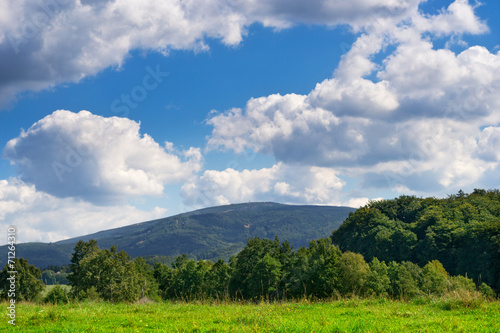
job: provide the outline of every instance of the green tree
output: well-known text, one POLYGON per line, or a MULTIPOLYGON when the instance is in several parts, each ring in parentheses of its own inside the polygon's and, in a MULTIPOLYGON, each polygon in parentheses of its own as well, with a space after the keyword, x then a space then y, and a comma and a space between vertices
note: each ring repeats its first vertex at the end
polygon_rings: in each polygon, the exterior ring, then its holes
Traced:
POLYGON ((219 259, 215 264, 211 266, 210 270, 206 276, 207 293, 210 298, 219 299, 229 299, 229 283, 231 278, 232 270, 230 266, 221 259, 219 259))
POLYGON ((308 249, 303 247, 299 249, 294 257, 294 261, 289 273, 287 290, 289 291, 289 295, 294 298, 307 297, 307 284, 309 283, 310 265, 310 261, 308 249))
POLYGON ((113 246, 109 249, 99 249, 95 241, 91 240, 87 243, 81 241, 76 244, 74 252, 72 256, 71 273, 68 277, 71 283, 73 295, 80 298, 85 297, 90 289, 94 287, 102 299, 114 302, 130 302, 138 300, 143 290, 146 294, 154 294, 157 287, 152 274, 144 265, 143 259, 138 259, 134 262, 128 254, 124 251, 118 252, 117 248, 113 246), (147 284, 148 278, 151 283, 147 284))
POLYGON ((472 279, 460 275, 458 276, 453 276, 449 278, 448 285, 448 291, 456 292, 460 293, 465 292, 471 293, 475 291, 476 287, 476 286, 472 279))
POLYGON ((70 273, 67 278, 68 278, 69 283, 72 287, 71 292, 73 296, 77 296, 81 292, 83 292, 92 286, 89 282, 87 278, 87 272, 81 266, 82 260, 89 256, 93 253, 100 250, 95 240, 92 239, 87 242, 81 241, 81 240, 76 243, 71 259, 70 269, 70 273))
MULTIPOLYGON (((426 199, 404 196, 395 199, 373 202, 351 214, 340 228, 332 233, 333 243, 339 246, 342 251, 350 251, 362 254, 368 261, 375 257, 386 262, 394 261, 398 262, 409 261, 423 265, 437 259, 451 275, 466 275, 471 278, 478 284, 485 283, 496 289, 500 288, 500 190, 486 190, 476 189, 470 194, 460 192, 445 199, 427 198, 426 199)), ((431 285, 426 285, 426 290, 432 290, 431 285)))
POLYGON ((168 294, 168 298, 176 298, 186 300, 202 299, 206 297, 209 291, 207 286, 206 279, 213 263, 208 261, 201 260, 197 262, 193 259, 189 259, 184 255, 176 258, 175 262, 173 264, 174 269, 170 276, 171 280, 171 287, 168 294))
POLYGON ((174 284, 175 275, 174 270, 162 263, 158 263, 154 265, 153 275, 158 285, 161 297, 165 299, 171 298, 175 295, 175 291, 173 290, 174 284))
POLYGON ((27 259, 21 258, 15 258, 12 263, 13 267, 11 267, 7 263, 0 273, 0 288, 2 289, 1 294, 2 298, 7 299, 15 299, 19 301, 36 301, 45 287, 41 279, 41 270, 33 265, 29 264, 27 259), (15 271, 15 275, 8 272, 15 271), (11 288, 11 285, 15 285, 15 288, 11 288))
MULTIPOLYGON (((238 298, 250 299, 261 294, 261 292, 256 293, 255 284, 255 267, 267 254, 279 263, 280 267, 280 271, 282 273, 281 269, 286 268, 286 272, 290 271, 293 260, 293 253, 288 242, 281 243, 277 237, 273 240, 256 238, 249 239, 245 247, 237 255, 233 260, 231 264, 233 269, 233 273, 230 282, 229 288, 231 296, 238 298)), ((279 284, 284 285, 282 279, 284 275, 281 274, 279 284)), ((260 266, 270 263, 266 258, 267 262, 261 262, 260 266)), ((282 294, 283 290, 279 291, 279 288, 275 288, 282 294)))
POLYGON ((56 278, 56 274, 54 271, 47 269, 42 271, 42 280, 45 285, 55 285, 57 282, 56 278))
POLYGON ((384 261, 381 262, 375 257, 369 265, 370 269, 368 275, 366 279, 366 293, 369 295, 384 296, 388 293, 390 286, 390 281, 388 273, 388 268, 384 261))
POLYGON ((479 290, 483 296, 489 299, 493 299, 496 295, 492 288, 486 284, 484 283, 482 283, 479 288, 479 290))
POLYGON ((389 275, 391 282, 391 286, 390 291, 392 296, 396 298, 401 298, 405 299, 412 298, 421 294, 421 292, 418 286, 419 276, 419 271, 421 268, 414 264, 410 262, 403 262, 399 264, 395 262, 391 262, 389 265, 389 275))
POLYGON ((278 294, 278 287, 281 280, 281 265, 279 261, 273 258, 270 254, 266 254, 263 258, 259 260, 253 268, 248 280, 250 297, 258 297, 256 296, 264 297, 266 296, 274 299, 278 294))
POLYGON ((158 284, 154 276, 154 272, 151 266, 147 263, 145 259, 141 257, 136 257, 133 261, 139 280, 142 284, 141 289, 141 295, 151 298, 157 297, 159 292, 158 289, 158 284))
POLYGON ((447 284, 449 277, 447 272, 439 261, 435 260, 426 264, 423 269, 422 277, 420 287, 422 291, 428 294, 440 295, 444 294, 447 288, 447 284))
POLYGON ((362 255, 351 252, 344 252, 339 262, 339 281, 342 295, 359 295, 364 293, 365 284, 369 275, 370 268, 364 259, 362 255))
POLYGON ((299 284, 299 288, 295 287, 296 292, 309 297, 326 298, 334 296, 340 290, 339 273, 339 263, 343 254, 338 247, 331 244, 330 239, 320 239, 311 241, 308 248, 300 257, 296 265, 299 269, 294 269, 295 281, 299 284))
POLYGON ((42 271, 42 280, 45 285, 56 285, 58 284, 65 285, 69 283, 67 277, 69 273, 66 272, 61 270, 55 271, 51 269, 46 269, 42 271))

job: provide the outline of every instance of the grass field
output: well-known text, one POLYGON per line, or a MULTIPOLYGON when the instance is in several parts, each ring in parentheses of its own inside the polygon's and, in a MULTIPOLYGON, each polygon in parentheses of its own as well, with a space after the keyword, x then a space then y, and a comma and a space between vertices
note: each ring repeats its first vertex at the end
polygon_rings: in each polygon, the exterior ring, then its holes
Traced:
MULTIPOLYGON (((0 331, 25 332, 221 332, 419 332, 500 332, 500 302, 485 302, 474 306, 451 303, 444 300, 428 300, 408 302, 381 300, 348 300, 319 303, 298 302, 294 303, 228 304, 159 303, 151 304, 137 304, 81 303, 65 305, 57 305, 19 304, 16 308, 16 327, 7 324, 8 316, 1 316, 5 319, 0 324, 0 331)), ((3 302, 2 307, 6 313, 7 303, 3 302)))

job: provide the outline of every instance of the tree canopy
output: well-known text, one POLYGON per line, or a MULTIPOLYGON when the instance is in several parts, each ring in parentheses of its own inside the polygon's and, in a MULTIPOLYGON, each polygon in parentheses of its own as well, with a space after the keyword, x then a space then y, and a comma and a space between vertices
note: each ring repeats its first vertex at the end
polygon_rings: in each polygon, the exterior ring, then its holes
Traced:
POLYGON ((370 262, 374 257, 384 261, 408 261, 424 265, 431 261, 438 260, 448 272, 454 275, 462 275, 470 277, 478 284, 484 282, 496 288, 500 288, 500 190, 481 190, 477 189, 471 194, 461 192, 443 199, 429 198, 424 199, 413 196, 402 196, 395 199, 372 202, 352 213, 338 230, 334 231, 331 237, 334 244, 338 245, 342 251, 350 251, 360 253, 370 262))
POLYGON ((45 286, 40 279, 41 277, 41 270, 32 265, 31 266, 25 258, 15 258, 13 261, 13 267, 9 267, 7 263, 0 273, 0 283, 1 295, 3 299, 14 299, 22 301, 34 301, 39 297, 45 286), (14 282, 15 288, 11 288, 11 282, 14 282), (11 274, 12 271, 16 272, 15 274, 11 274), (10 279, 12 275, 15 279, 10 279))
MULTIPOLYGON (((477 289, 472 279, 462 276, 450 276, 439 261, 433 260, 422 267, 409 261, 387 263, 376 258, 367 263, 363 255, 351 252, 342 253, 338 247, 332 244, 330 239, 322 239, 310 242, 309 247, 293 251, 287 242, 280 242, 277 238, 273 240, 252 238, 237 256, 232 257, 229 264, 220 259, 216 264, 209 261, 196 261, 180 255, 171 267, 160 263, 155 266, 154 275, 157 280, 163 298, 189 300, 199 299, 272 300, 304 298, 327 299, 343 296, 379 296, 397 298, 412 298, 417 296, 432 295, 440 296, 447 292, 458 291, 472 292, 477 289)), ((490 296, 495 293, 486 285, 479 288, 482 293, 490 296)))
POLYGON ((81 298, 86 298, 90 292, 96 291, 102 299, 117 302, 124 301, 128 302, 138 300, 140 297, 141 293, 152 296, 157 294, 157 285, 151 267, 140 257, 134 260, 124 251, 118 252, 114 245, 109 249, 100 249, 94 239, 87 242, 79 241, 76 245, 72 258, 70 267, 71 273, 68 278, 72 287, 71 293, 74 297, 81 298))

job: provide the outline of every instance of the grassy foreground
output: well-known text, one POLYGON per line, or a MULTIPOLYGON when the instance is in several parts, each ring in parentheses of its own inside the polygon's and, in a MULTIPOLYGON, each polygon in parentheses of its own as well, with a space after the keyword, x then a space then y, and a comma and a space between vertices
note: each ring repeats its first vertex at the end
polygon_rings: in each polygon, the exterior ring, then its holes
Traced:
MULTIPOLYGON (((456 304, 443 300, 425 300, 410 302, 379 300, 348 300, 320 303, 311 303, 305 302, 285 303, 238 304, 232 303, 214 304, 172 303, 138 304, 81 303, 65 305, 43 305, 24 303, 16 306, 16 327, 7 323, 8 317, 4 315, 0 327, 0 331, 25 332, 222 332, 461 332, 500 332, 500 301, 486 302, 474 306, 456 304)), ((5 314, 7 303, 1 304, 5 314)))

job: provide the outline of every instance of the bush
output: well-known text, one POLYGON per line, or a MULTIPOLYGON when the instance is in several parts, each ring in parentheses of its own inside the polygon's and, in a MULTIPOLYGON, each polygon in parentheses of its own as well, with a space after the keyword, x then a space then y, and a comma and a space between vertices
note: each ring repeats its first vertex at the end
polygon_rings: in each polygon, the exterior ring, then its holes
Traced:
POLYGON ((96 301, 100 301, 101 299, 100 295, 99 294, 94 286, 91 287, 85 291, 81 290, 77 295, 74 295, 77 300, 83 300, 96 301))
POLYGON ((457 293, 467 292, 471 293, 475 291, 476 290, 476 286, 472 279, 459 275, 460 276, 455 276, 451 277, 448 281, 448 291, 453 292, 459 292, 457 293))
POLYGON ((483 282, 479 288, 479 290, 484 297, 488 299, 492 299, 495 298, 496 294, 495 293, 491 287, 484 283, 483 282))
POLYGON ((69 299, 68 294, 64 288, 59 285, 57 285, 44 297, 44 302, 48 303, 57 304, 64 304, 69 302, 69 299))
POLYGON ((473 309, 480 308, 483 304, 485 299, 482 294, 476 291, 473 292, 464 291, 460 292, 453 292, 449 293, 442 297, 438 303, 443 309, 447 310, 451 310, 465 308, 473 309))

